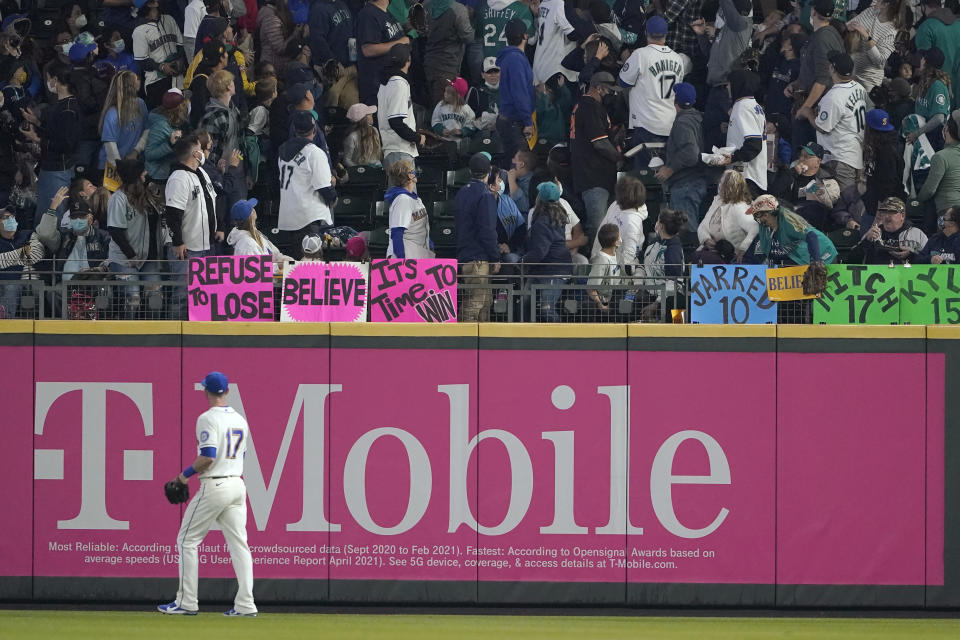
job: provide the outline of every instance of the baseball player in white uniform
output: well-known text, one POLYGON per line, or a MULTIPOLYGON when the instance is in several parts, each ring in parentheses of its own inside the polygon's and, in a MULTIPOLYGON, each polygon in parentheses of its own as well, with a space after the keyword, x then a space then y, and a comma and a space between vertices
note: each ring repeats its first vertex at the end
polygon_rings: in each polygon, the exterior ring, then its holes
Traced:
POLYGON ((831 56, 831 74, 834 84, 820 100, 816 118, 810 121, 817 130, 817 142, 828 151, 824 163, 827 170, 834 174, 841 190, 856 183, 858 172, 863 169, 863 153, 862 149, 866 117, 866 92, 862 85, 852 79, 853 59, 846 53, 836 53, 831 56))
MULTIPOLYGON (((649 44, 634 51, 623 66, 619 75, 619 85, 629 88, 629 113, 630 145, 635 146, 643 142, 654 143, 665 143, 670 133, 676 114, 674 103, 673 87, 683 81, 685 70, 681 56, 665 45, 665 39, 668 27, 666 20, 659 16, 653 16, 646 23, 649 44)), ((638 168, 647 168, 651 155, 645 151, 636 154, 638 168)))
POLYGON ((196 427, 198 458, 175 479, 186 484, 191 476, 198 475, 202 486, 186 507, 177 540, 179 559, 179 587, 175 601, 157 607, 163 614, 196 615, 198 611, 197 589, 198 577, 198 547, 215 521, 220 526, 229 549, 239 586, 233 608, 226 612, 226 616, 257 616, 253 595, 253 565, 246 534, 247 507, 245 486, 242 475, 249 430, 246 420, 226 403, 229 388, 227 376, 215 371, 208 374, 201 383, 211 408, 198 417, 196 427))

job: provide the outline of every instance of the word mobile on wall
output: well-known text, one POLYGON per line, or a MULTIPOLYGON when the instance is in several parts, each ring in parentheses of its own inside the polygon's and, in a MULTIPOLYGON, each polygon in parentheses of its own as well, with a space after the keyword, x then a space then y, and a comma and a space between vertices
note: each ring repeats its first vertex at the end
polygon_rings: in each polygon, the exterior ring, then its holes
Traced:
POLYGON ((767 267, 760 265, 712 265, 691 268, 690 298, 691 302, 691 322, 702 324, 754 324, 777 323, 777 304, 769 299, 767 292, 767 267))

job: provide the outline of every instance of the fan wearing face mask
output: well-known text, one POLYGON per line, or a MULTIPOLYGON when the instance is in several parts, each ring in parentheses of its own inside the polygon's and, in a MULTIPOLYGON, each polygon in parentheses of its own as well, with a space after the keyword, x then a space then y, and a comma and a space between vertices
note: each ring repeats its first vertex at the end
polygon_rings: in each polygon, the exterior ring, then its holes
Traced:
POLYGON ((66 200, 69 192, 68 188, 62 186, 54 196, 50 207, 44 212, 36 231, 43 244, 54 256, 54 270, 61 276, 63 281, 69 281, 79 272, 101 265, 107 259, 110 240, 108 233, 97 226, 94 221, 94 216, 87 201, 81 201, 70 210, 68 227, 61 227, 55 210, 66 200))
POLYGON ((37 234, 27 229, 20 229, 17 218, 12 211, 4 208, 0 210, 0 317, 16 318, 19 310, 19 300, 22 289, 15 281, 27 278, 34 265, 42 259, 44 254, 44 247, 37 234))
POLYGON ((107 53, 101 60, 111 64, 117 72, 128 70, 139 75, 140 71, 140 67, 133 55, 129 50, 125 40, 118 31, 114 30, 104 36, 100 45, 100 50, 107 53))

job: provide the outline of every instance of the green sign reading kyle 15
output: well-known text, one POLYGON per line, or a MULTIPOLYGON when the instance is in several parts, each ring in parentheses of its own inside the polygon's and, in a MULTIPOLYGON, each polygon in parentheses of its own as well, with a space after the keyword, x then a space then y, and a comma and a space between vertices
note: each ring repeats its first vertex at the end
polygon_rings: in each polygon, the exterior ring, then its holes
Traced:
POLYGON ((902 267, 897 268, 900 273, 900 324, 924 325, 929 324, 960 324, 960 267, 943 265, 914 265, 908 268, 902 267))

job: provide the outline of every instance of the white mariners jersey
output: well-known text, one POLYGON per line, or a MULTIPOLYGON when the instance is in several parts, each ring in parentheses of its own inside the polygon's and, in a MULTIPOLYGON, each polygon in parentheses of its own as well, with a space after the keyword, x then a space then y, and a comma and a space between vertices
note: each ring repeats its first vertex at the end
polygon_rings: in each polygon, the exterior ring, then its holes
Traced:
POLYGON ((574 31, 574 27, 570 24, 565 15, 565 4, 563 0, 544 0, 539 7, 539 23, 537 27, 537 42, 532 69, 533 73, 533 80, 535 85, 541 84, 558 72, 562 72, 568 81, 575 82, 578 77, 578 73, 562 67, 562 61, 576 46, 576 42, 568 39, 567 35, 574 31))
POLYGON ((864 134, 866 110, 865 89, 857 82, 852 80, 848 82, 835 84, 820 100, 816 121, 817 141, 828 153, 826 160, 838 160, 859 170, 863 168, 862 146, 864 134))
POLYGON ((198 454, 202 455, 205 448, 212 447, 216 448, 215 462, 204 472, 199 475, 200 478, 227 476, 241 476, 243 472, 243 465, 249 434, 247 421, 231 407, 226 407, 213 407, 198 417, 196 427, 198 454))
POLYGON ((682 82, 684 77, 684 65, 681 56, 666 46, 651 44, 634 51, 623 66, 619 76, 622 83, 631 86, 629 93, 629 129, 641 127, 654 134, 664 136, 669 135, 676 113, 673 88, 678 83, 682 82))
MULTIPOLYGON (((740 149, 748 138, 764 139, 766 119, 764 111, 754 98, 748 97, 737 100, 734 104, 730 116, 730 121, 727 132, 726 146, 740 149)), ((742 175, 764 190, 767 186, 767 158, 765 152, 762 148, 760 153, 751 161, 743 163, 742 175)))
POLYGON ((312 143, 308 143, 288 161, 278 158, 280 186, 280 203, 278 213, 278 226, 280 230, 297 231, 317 220, 328 225, 333 225, 332 215, 328 206, 317 190, 332 186, 332 176, 328 157, 321 149, 312 143))

